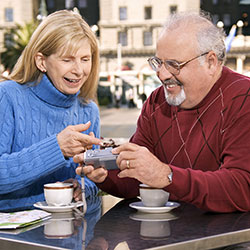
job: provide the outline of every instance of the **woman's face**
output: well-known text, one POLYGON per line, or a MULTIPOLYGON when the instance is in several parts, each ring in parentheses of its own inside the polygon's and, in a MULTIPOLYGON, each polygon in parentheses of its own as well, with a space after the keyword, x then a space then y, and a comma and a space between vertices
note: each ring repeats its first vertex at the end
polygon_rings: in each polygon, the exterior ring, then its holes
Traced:
POLYGON ((91 71, 92 64, 92 60, 91 47, 88 40, 86 39, 81 42, 81 46, 79 46, 79 50, 74 54, 66 54, 61 56, 58 52, 47 57, 43 57, 43 64, 48 76, 56 88, 61 92, 65 94, 74 94, 78 92, 88 78, 91 71))

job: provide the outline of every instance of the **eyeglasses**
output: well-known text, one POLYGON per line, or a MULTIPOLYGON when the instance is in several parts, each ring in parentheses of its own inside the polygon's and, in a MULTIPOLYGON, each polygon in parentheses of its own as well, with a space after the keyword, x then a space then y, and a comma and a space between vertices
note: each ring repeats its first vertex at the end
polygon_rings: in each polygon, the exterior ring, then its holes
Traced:
POLYGON ((176 75, 178 75, 180 72, 181 68, 182 68, 187 64, 192 61, 209 53, 210 52, 206 52, 193 58, 187 61, 180 63, 174 60, 167 60, 163 61, 157 57, 152 57, 148 59, 148 62, 153 71, 159 72, 162 66, 163 63, 165 67, 171 74, 176 75))

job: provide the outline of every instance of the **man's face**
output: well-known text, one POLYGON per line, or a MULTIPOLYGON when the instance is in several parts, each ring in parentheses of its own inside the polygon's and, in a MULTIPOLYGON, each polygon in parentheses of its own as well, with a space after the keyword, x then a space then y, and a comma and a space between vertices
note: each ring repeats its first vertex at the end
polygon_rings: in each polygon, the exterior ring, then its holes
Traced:
MULTIPOLYGON (((181 68, 178 74, 174 74, 163 65, 161 67, 157 74, 163 85, 167 102, 171 105, 178 106, 185 109, 188 109, 193 107, 200 103, 210 90, 212 85, 209 81, 206 58, 207 54, 203 56, 204 63, 201 64, 198 58, 191 61, 181 68)), ((172 60, 181 63, 185 62, 200 55, 197 52, 197 45, 195 36, 192 32, 179 28, 178 29, 165 32, 158 41, 157 45, 156 56, 163 61, 168 60, 172 60)))

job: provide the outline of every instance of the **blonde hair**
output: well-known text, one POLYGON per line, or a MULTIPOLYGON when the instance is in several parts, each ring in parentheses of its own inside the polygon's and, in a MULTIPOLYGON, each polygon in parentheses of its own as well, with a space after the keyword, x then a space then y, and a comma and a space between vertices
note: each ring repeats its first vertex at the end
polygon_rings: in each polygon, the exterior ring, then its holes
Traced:
POLYGON ((33 34, 28 44, 25 48, 18 60, 12 72, 8 77, 8 79, 13 80, 21 84, 35 81, 38 85, 42 77, 42 72, 37 67, 35 61, 35 55, 39 52, 46 56, 49 56, 58 52, 65 53, 75 53, 80 48, 82 40, 87 39, 91 46, 92 60, 92 66, 90 74, 88 78, 81 88, 78 97, 86 102, 96 98, 96 92, 99 75, 99 49, 95 35, 87 23, 82 19, 81 15, 75 12, 66 10, 61 10, 53 13, 48 16, 42 21, 33 34))

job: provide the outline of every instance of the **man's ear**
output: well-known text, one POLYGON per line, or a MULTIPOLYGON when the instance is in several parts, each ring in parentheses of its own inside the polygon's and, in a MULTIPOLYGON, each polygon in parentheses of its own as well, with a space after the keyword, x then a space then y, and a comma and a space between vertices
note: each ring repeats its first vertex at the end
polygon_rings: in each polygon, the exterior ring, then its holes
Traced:
POLYGON ((217 57, 214 51, 210 51, 207 56, 207 58, 208 68, 212 75, 213 74, 217 71, 218 64, 219 62, 217 57))
POLYGON ((41 72, 45 73, 47 71, 46 67, 45 58, 43 54, 39 52, 35 55, 35 63, 37 67, 41 72))

